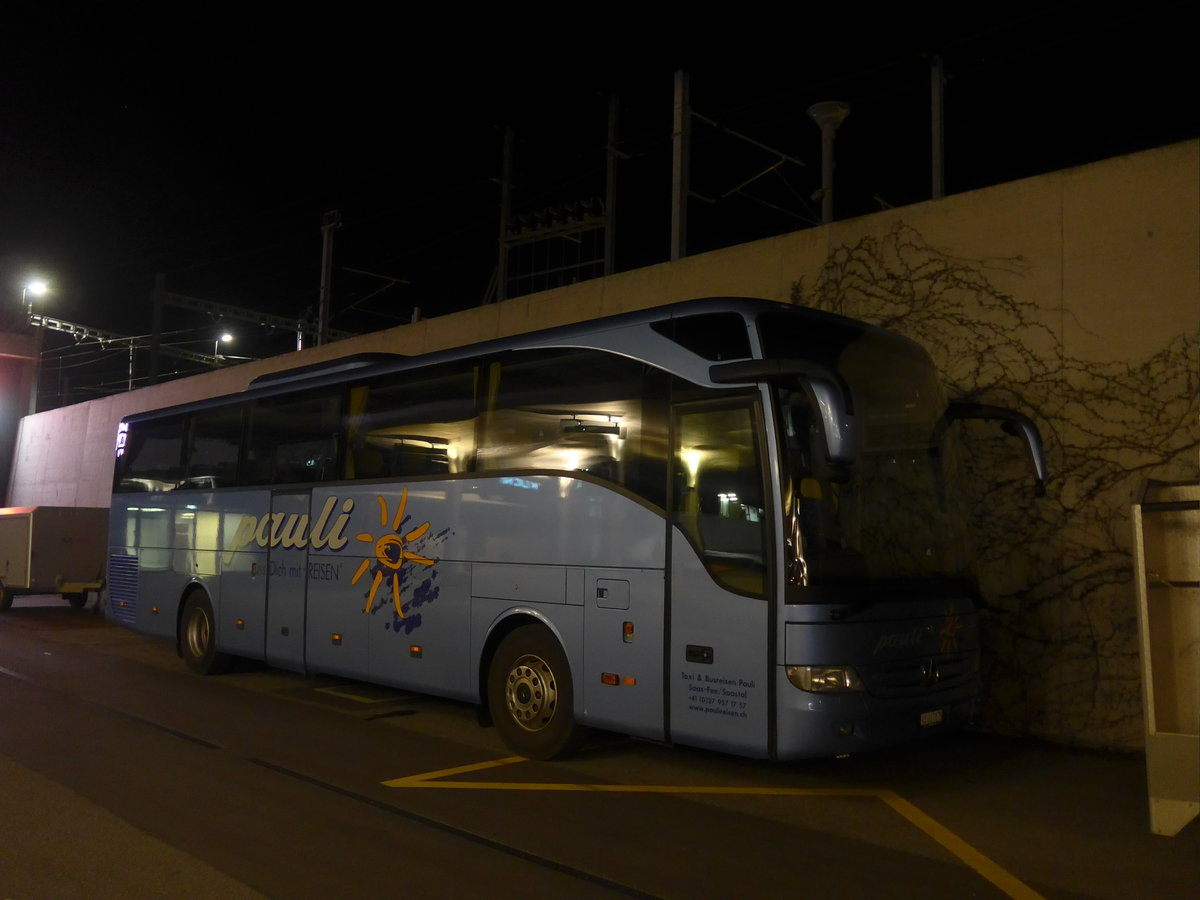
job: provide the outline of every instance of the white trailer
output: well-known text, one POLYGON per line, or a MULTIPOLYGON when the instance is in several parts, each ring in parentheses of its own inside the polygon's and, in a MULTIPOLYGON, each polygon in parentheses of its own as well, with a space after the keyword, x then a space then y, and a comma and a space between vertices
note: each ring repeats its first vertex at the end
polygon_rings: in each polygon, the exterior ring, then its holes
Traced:
POLYGON ((10 609, 14 596, 22 594, 59 594, 76 607, 84 607, 89 591, 98 591, 103 587, 108 518, 108 509, 35 506, 0 508, 0 611, 10 609))

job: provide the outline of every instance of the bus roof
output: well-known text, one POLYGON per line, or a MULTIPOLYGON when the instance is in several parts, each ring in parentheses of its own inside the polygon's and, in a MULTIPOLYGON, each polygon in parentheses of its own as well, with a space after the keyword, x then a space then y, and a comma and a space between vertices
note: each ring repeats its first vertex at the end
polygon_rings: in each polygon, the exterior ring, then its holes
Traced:
MULTIPOLYGON (((748 324, 767 312, 797 317, 836 328, 844 333, 847 329, 889 334, 897 340, 908 341, 881 328, 829 312, 776 301, 741 297, 711 297, 677 302, 460 346, 415 356, 377 352, 358 354, 254 377, 244 391, 127 415, 124 420, 131 423, 168 414, 180 414, 301 389, 342 383, 356 376, 399 372, 452 361, 497 354, 520 349, 569 347, 606 350, 646 361, 698 383, 710 383, 709 371, 714 359, 703 359, 666 337, 656 336, 642 326, 719 313, 740 315, 748 324), (676 357, 674 366, 660 357, 668 347, 667 358, 676 357)), ((748 359, 753 355, 744 354, 737 358, 748 359)))

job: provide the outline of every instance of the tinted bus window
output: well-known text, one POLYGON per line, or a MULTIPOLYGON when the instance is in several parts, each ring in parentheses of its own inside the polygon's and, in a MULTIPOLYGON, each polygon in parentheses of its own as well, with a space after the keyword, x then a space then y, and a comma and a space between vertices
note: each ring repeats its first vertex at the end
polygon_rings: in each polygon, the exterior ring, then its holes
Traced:
POLYGON ((135 423, 130 426, 115 488, 118 491, 169 491, 178 486, 183 478, 183 454, 185 417, 175 417, 168 419, 135 423))
POLYGON ((716 361, 743 359, 751 356, 747 325, 741 315, 732 312, 724 313, 710 313, 679 317, 652 324, 654 330, 707 360, 716 361))
POLYGON ((491 367, 489 407, 484 442, 479 452, 479 470, 542 469, 583 472, 631 489, 661 506, 665 492, 665 406, 666 376, 628 358, 587 350, 553 350, 510 355, 491 367))
POLYGON ((243 427, 243 406, 239 405, 197 412, 191 423, 185 487, 210 489, 238 484, 238 467, 243 427))
POLYGON ((470 471, 473 463, 475 442, 477 367, 469 365, 384 376, 352 388, 349 395, 349 413, 347 478, 411 477, 455 474, 470 471))
POLYGON ((767 508, 755 410, 750 402, 735 405, 706 403, 680 405, 676 411, 675 425, 677 486, 675 501, 676 522, 695 546, 711 576, 719 583, 738 592, 762 597, 766 588, 767 508))
POLYGON ((337 466, 341 430, 341 395, 327 392, 322 394, 265 398, 251 405, 250 432, 246 447, 246 483, 257 484, 317 482, 332 480, 341 476, 337 466))

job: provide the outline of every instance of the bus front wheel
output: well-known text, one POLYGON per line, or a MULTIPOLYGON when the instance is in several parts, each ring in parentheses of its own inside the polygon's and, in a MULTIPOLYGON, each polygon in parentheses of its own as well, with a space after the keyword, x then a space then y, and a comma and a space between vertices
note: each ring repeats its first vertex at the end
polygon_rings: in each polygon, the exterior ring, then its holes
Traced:
POLYGON ((219 674, 228 670, 232 663, 232 656, 216 651, 216 628, 211 604, 206 594, 201 591, 195 591, 186 600, 180 624, 179 646, 181 655, 189 669, 201 675, 219 674))
POLYGON ((580 743, 583 733, 575 721, 573 710, 573 687, 566 655, 553 635, 542 626, 527 625, 518 628, 503 638, 491 663, 488 680, 488 705, 491 716, 505 744, 518 754, 534 759, 546 760, 569 755, 580 743))

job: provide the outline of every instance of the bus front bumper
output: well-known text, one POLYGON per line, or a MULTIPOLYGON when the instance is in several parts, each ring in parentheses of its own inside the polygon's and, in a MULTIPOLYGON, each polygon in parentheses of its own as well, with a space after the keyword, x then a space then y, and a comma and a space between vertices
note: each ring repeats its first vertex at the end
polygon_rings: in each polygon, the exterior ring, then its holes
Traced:
POLYGON ((782 760, 844 755, 872 750, 921 739, 974 724, 978 713, 979 683, 977 679, 949 690, 934 690, 903 698, 876 698, 863 691, 819 693, 801 690, 790 682, 782 665, 775 670, 779 715, 776 732, 776 757, 782 760))

